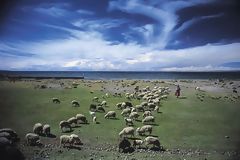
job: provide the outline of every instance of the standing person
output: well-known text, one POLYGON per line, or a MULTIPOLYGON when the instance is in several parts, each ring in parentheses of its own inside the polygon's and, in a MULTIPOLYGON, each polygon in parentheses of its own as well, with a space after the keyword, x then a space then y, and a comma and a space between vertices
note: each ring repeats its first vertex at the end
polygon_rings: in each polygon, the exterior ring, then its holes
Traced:
POLYGON ((175 94, 177 98, 180 96, 180 90, 181 90, 179 85, 177 85, 177 88, 175 94))

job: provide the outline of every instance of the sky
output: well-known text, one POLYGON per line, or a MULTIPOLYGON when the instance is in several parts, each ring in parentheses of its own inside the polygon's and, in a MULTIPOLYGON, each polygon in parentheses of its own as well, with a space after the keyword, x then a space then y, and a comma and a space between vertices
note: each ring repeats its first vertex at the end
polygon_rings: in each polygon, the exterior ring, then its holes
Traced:
POLYGON ((0 70, 14 70, 55 71, 61 70, 68 71, 89 71, 93 70, 102 71, 224 71, 240 70, 240 4, 238 0, 122 0, 0 0, 0 70))

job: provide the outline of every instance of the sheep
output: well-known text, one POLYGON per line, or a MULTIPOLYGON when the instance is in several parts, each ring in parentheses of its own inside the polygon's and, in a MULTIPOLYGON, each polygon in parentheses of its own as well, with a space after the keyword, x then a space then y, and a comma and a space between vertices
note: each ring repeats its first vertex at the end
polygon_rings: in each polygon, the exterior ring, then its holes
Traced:
POLYGON ((124 116, 130 114, 131 113, 131 109, 130 108, 126 108, 122 110, 124 111, 120 112, 122 113, 120 114, 124 116))
POLYGON ((0 133, 5 132, 9 133, 11 137, 12 140, 15 141, 19 140, 19 138, 17 134, 13 129, 9 128, 2 128, 1 130, 0 128, 0 133))
POLYGON ((91 100, 97 102, 99 101, 99 98, 97 97, 95 97, 91 100))
POLYGON ((114 111, 108 111, 107 114, 105 114, 104 118, 116 118, 116 112, 114 111))
POLYGON ((133 137, 134 137, 134 128, 132 127, 126 127, 119 133, 120 139, 124 134, 125 136, 129 135, 133 137))
POLYGON ((130 118, 124 118, 126 125, 133 126, 133 120, 130 118))
POLYGON ((130 102, 125 102, 126 106, 126 108, 129 107, 133 107, 132 103, 130 102))
POLYGON ((159 111, 160 107, 157 105, 156 105, 154 109, 154 111, 160 112, 159 111))
POLYGON ((138 119, 139 115, 137 112, 131 112, 129 116, 129 118, 133 119, 134 120, 138 119))
POLYGON ((143 125, 145 123, 154 122, 155 120, 153 116, 149 116, 145 117, 142 121, 143 125))
POLYGON ((89 111, 89 113, 91 116, 92 117, 96 116, 96 112, 92 111, 89 111))
POLYGON ((58 104, 60 103, 60 100, 57 98, 52 98, 52 102, 58 104))
POLYGON ((40 139, 39 135, 38 135, 34 133, 27 133, 25 137, 26 141, 28 145, 34 145, 32 146, 36 145, 39 145, 40 143, 40 139))
POLYGON ((152 143, 153 147, 157 147, 160 148, 160 142, 158 138, 150 136, 149 136, 145 138, 144 141, 146 146, 151 145, 152 143))
POLYGON ((105 94, 106 98, 109 98, 109 93, 107 93, 105 94))
POLYGON ((146 133, 147 131, 149 134, 149 136, 152 132, 152 126, 150 125, 145 125, 141 127, 139 127, 136 129, 136 133, 138 133, 138 135, 142 135, 146 133))
POLYGON ((50 135, 50 125, 49 124, 45 124, 43 127, 43 133, 46 135, 50 135))
POLYGON ((12 143, 10 140, 5 137, 0 137, 0 149, 2 149, 2 147, 10 146, 12 143))
POLYGON ((141 112, 139 111, 143 112, 144 111, 144 107, 140 105, 136 105, 135 107, 138 112, 141 112))
POLYGON ((93 123, 97 123, 97 117, 95 115, 93 118, 93 123))
POLYGON ((154 103, 148 103, 148 107, 150 110, 154 110, 156 106, 154 103))
POLYGON ((66 147, 64 146, 67 144, 69 144, 71 147, 73 144, 73 137, 68 135, 61 135, 60 138, 60 146, 66 147))
POLYGON ((121 104, 121 109, 125 109, 127 105, 125 104, 127 103, 123 102, 121 104))
POLYGON ((81 145, 81 141, 78 135, 74 134, 69 135, 71 136, 73 144, 79 145, 80 143, 81 145))
POLYGON ((72 117, 68 119, 67 121, 72 127, 73 123, 75 127, 78 123, 77 124, 78 121, 76 117, 72 117))
POLYGON ((80 105, 78 101, 77 100, 73 100, 71 103, 73 107, 79 107, 80 105))
POLYGON ((165 99, 167 99, 167 95, 162 95, 161 97, 160 95, 160 100, 165 99))
POLYGON ((106 106, 107 104, 107 102, 106 101, 102 101, 100 105, 102 106, 106 106))
POLYGON ((67 128, 68 128, 71 132, 72 128, 69 122, 64 120, 65 121, 60 121, 59 126, 59 127, 63 133, 65 131, 62 129, 67 128))
POLYGON ((97 106, 97 111, 101 112, 105 112, 105 109, 101 106, 97 106))
POLYGON ((92 111, 96 111, 97 110, 97 106, 94 104, 90 104, 89 110, 92 111))
POLYGON ((131 114, 133 112, 137 112, 137 109, 133 107, 131 109, 131 114))
POLYGON ((40 135, 42 134, 43 130, 43 125, 40 123, 36 123, 33 127, 33 133, 40 135))
POLYGON ((87 120, 85 116, 86 115, 80 114, 78 114, 75 116, 77 120, 78 125, 80 123, 85 123, 85 124, 89 122, 87 120), (79 123, 79 121, 80 121, 80 122, 79 123))
POLYGON ((122 104, 122 103, 117 103, 116 106, 117 109, 123 109, 121 108, 122 104))
POLYGON ((194 89, 200 91, 200 87, 197 87, 194 89))
POLYGON ((152 115, 151 111, 145 111, 143 114, 143 118, 147 117, 148 116, 152 116, 152 115))
POLYGON ((146 102, 142 102, 140 105, 144 107, 147 107, 148 105, 148 103, 146 102))
POLYGON ((136 139, 138 140, 133 140, 133 147, 137 148, 135 147, 137 146, 141 147, 141 145, 145 142, 142 140, 136 139))

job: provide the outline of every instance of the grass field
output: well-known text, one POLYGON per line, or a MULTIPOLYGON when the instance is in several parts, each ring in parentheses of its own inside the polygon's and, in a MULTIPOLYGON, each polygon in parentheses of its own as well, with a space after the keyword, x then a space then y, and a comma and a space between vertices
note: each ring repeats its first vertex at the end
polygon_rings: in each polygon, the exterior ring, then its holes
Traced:
MULTIPOLYGON (((38 157, 40 151, 46 151, 48 159, 66 160, 79 159, 141 159, 210 159, 214 160, 239 159, 240 135, 240 102, 239 98, 233 101, 223 98, 216 100, 209 96, 222 96, 229 95, 229 93, 216 93, 204 92, 200 93, 192 87, 182 87, 183 94, 188 98, 184 99, 177 99, 174 95, 175 85, 168 83, 159 83, 158 86, 166 86, 171 87, 172 91, 166 100, 161 102, 160 113, 154 113, 156 120, 156 125, 153 126, 153 135, 158 136, 162 146, 167 150, 164 152, 151 152, 138 150, 130 154, 122 154, 117 152, 117 146, 119 139, 118 133, 126 126, 121 115, 121 111, 116 109, 115 105, 119 102, 127 101, 125 97, 120 98, 111 96, 106 99, 108 106, 105 110, 116 110, 117 114, 117 120, 112 120, 104 119, 104 113, 97 113, 97 119, 100 124, 93 124, 89 114, 89 106, 92 102, 94 96, 100 97, 104 94, 101 90, 103 84, 90 82, 79 81, 79 87, 70 89, 58 88, 34 89, 35 82, 31 81, 27 82, 23 81, 19 81, 12 83, 5 81, 0 81, 0 128, 6 127, 15 129, 21 139, 19 146, 27 158, 38 157), (79 127, 75 128, 73 132, 68 134, 76 133, 82 139, 83 145, 81 150, 73 149, 60 149, 57 147, 59 142, 59 136, 64 134, 60 132, 58 125, 61 120, 65 120, 77 114, 81 113, 85 114, 90 124, 83 124, 79 127), (24 137, 26 133, 31 132, 33 125, 38 122, 51 124, 51 132, 57 136, 57 138, 51 138, 41 137, 43 144, 53 144, 52 149, 24 146, 24 137), (61 104, 52 104, 51 97, 57 97, 61 100, 61 104), (80 102, 80 107, 71 107, 71 101, 75 99, 80 102), (196 93, 204 95, 203 101, 198 100, 196 93), (91 88, 87 86, 86 83, 91 84, 91 88), (89 92, 94 90, 94 94, 89 92)), ((141 81, 137 83, 141 88, 148 85, 152 88, 154 83, 141 81)), ((143 102, 135 99, 131 101, 134 105, 143 102)), ((135 128, 143 124, 140 122, 134 122, 135 128)), ((109 85, 108 83, 103 85, 109 85)))

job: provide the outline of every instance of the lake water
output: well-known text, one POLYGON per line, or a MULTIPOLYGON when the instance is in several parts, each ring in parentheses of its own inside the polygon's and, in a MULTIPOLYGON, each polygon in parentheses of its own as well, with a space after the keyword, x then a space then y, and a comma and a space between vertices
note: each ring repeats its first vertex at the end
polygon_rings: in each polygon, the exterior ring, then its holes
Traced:
POLYGON ((84 76, 84 79, 102 80, 107 79, 143 79, 147 80, 156 79, 239 79, 240 81, 240 71, 228 72, 138 72, 130 71, 132 72, 126 71, 1 71, 0 74, 8 75, 29 76, 46 77, 44 76, 51 77, 80 77, 84 76))

